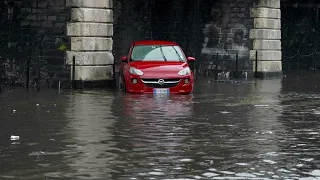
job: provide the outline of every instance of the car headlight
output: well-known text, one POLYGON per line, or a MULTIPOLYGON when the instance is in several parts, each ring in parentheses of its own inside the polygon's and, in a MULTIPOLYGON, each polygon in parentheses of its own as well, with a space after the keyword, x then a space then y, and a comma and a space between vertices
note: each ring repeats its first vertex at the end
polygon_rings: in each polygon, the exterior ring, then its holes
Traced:
POLYGON ((182 70, 178 72, 178 75, 183 76, 188 75, 192 72, 191 71, 189 67, 187 67, 182 70))
POLYGON ((129 67, 131 68, 129 70, 130 74, 140 75, 140 76, 144 74, 142 71, 133 67, 129 67))

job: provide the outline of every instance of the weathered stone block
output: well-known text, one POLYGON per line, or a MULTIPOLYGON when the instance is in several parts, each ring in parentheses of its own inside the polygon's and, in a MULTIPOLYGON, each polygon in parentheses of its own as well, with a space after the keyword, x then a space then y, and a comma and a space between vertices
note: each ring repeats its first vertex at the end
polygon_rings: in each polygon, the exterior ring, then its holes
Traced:
POLYGON ((84 8, 72 8, 71 13, 71 21, 82 22, 113 22, 113 11, 109 9, 102 9, 84 8))
POLYGON ((78 65, 110 65, 114 64, 114 57, 112 53, 110 52, 79 52, 67 51, 66 56, 66 64, 72 65, 73 63, 73 56, 75 56, 75 64, 78 65))
POLYGON ((281 19, 281 10, 279 9, 263 8, 252 8, 250 12, 250 17, 257 18, 266 18, 281 19))
POLYGON ((103 37, 113 36, 113 24, 99 23, 81 23, 77 22, 79 23, 68 23, 67 28, 67 35, 70 36, 91 36, 98 37, 96 36, 103 37))
MULTIPOLYGON (((90 81, 108 80, 112 80, 113 78, 113 65, 108 65, 106 66, 76 66, 75 69, 75 80, 90 81)), ((72 79, 73 70, 71 67, 71 73, 70 79, 72 79)))
POLYGON ((281 39, 281 30, 265 29, 251 29, 250 32, 250 39, 281 39))
POLYGON ((37 16, 35 15, 28 15, 27 17, 26 15, 26 20, 37 20, 37 16))
POLYGON ((41 26, 44 27, 53 27, 53 25, 52 21, 42 21, 41 26))
POLYGON ((276 8, 280 9, 280 0, 258 0, 257 3, 256 2, 254 6, 257 7, 263 7, 272 8, 276 8))
POLYGON ((255 61, 256 59, 256 51, 257 53, 257 60, 260 61, 281 61, 282 59, 282 53, 279 49, 278 51, 272 50, 251 50, 250 53, 250 60, 251 60, 255 61))
POLYGON ((112 51, 113 41, 111 38, 85 37, 71 37, 71 51, 112 51))
POLYGON ((254 18, 254 28, 259 29, 281 29, 281 21, 280 19, 276 19, 260 18, 254 18))
MULTIPOLYGON (((282 61, 258 61, 257 70, 259 72, 282 72, 282 61)), ((253 62, 253 71, 255 71, 255 66, 256 62, 254 60, 253 62)))
POLYGON ((57 16, 48 16, 48 20, 52 21, 56 21, 57 20, 57 16))
POLYGON ((113 0, 66 0, 66 6, 69 7, 80 7, 103 8, 112 8, 113 6, 113 0))
POLYGON ((281 50, 281 40, 253 40, 253 49, 256 50, 281 50))

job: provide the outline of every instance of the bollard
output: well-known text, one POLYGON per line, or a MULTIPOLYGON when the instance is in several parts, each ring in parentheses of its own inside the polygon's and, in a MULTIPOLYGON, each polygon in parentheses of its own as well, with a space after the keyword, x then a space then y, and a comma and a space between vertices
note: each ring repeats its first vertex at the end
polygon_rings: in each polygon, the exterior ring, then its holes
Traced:
POLYGON ((72 67, 72 88, 75 89, 75 56, 73 56, 72 67))
POLYGON ((29 90, 30 75, 30 56, 27 57, 26 73, 26 89, 29 90))
POLYGON ((216 60, 215 73, 215 80, 219 79, 218 78, 218 65, 219 55, 217 52, 216 56, 216 60))
POLYGON ((41 91, 40 90, 40 55, 38 56, 37 71, 37 92, 41 91))
POLYGON ((314 50, 313 54, 314 68, 314 74, 316 74, 316 65, 317 67, 316 62, 316 56, 315 58, 316 54, 316 50, 314 50))
POLYGON ((255 78, 258 78, 258 51, 256 51, 255 58, 255 78))

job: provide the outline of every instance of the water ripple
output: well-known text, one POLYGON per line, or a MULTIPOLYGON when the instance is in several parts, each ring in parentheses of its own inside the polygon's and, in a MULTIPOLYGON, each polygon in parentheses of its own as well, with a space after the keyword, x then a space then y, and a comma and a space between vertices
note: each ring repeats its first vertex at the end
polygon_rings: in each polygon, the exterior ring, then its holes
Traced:
POLYGON ((150 95, 133 95, 116 92, 100 91, 58 92, 44 89, 39 94, 32 92, 27 94, 21 89, 7 91, 1 96, 0 107, 0 179, 169 179, 308 179, 316 179, 320 177, 319 154, 320 154, 318 113, 320 104, 318 93, 295 91, 286 80, 266 80, 254 83, 234 84, 199 84, 205 89, 199 89, 192 95, 183 96, 157 97, 150 95), (10 135, 20 136, 20 140, 11 142, 10 135))

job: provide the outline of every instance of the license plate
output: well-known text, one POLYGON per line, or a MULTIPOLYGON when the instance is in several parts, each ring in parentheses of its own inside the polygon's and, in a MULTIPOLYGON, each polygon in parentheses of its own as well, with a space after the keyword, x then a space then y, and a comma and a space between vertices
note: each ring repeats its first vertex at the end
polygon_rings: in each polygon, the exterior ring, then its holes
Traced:
POLYGON ((166 88, 155 88, 153 91, 154 94, 163 94, 161 95, 166 94, 170 94, 170 90, 166 88))

